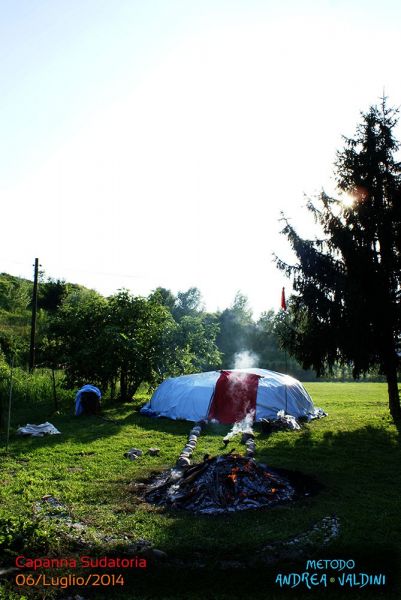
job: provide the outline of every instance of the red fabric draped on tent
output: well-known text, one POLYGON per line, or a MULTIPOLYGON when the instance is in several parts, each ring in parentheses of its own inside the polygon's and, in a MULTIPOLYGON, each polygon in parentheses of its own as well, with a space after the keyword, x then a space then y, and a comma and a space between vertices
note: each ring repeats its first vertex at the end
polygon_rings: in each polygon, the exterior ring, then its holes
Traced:
POLYGON ((256 399, 259 379, 259 375, 244 373, 240 373, 233 371, 222 371, 220 376, 217 381, 209 412, 209 418, 218 420, 221 424, 231 424, 240 421, 251 411, 256 411, 256 399))

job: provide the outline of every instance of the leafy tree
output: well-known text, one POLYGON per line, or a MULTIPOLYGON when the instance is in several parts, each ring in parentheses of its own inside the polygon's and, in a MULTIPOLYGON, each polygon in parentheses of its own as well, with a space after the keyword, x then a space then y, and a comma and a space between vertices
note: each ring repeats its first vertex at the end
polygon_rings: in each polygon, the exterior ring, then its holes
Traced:
POLYGON ((0 276, 0 309, 3 309, 9 312, 20 313, 26 310, 31 302, 32 292, 32 282, 3 273, 0 276))
POLYGON ((183 317, 188 316, 195 316, 203 311, 202 298, 200 290, 195 287, 193 287, 184 292, 178 292, 176 300, 175 305, 172 310, 172 313, 175 320, 180 321, 183 317))
POLYGON ((54 311, 61 306, 63 300, 68 294, 70 290, 70 286, 63 280, 48 278, 47 282, 43 282, 39 285, 38 292, 38 308, 41 308, 47 311, 54 311))
POLYGON ((176 332, 176 346, 185 351, 185 359, 188 367, 181 372, 203 371, 214 370, 220 367, 221 363, 221 355, 216 345, 216 337, 219 330, 219 325, 217 321, 213 316, 205 314, 197 316, 186 316, 181 319, 179 326, 176 332))
POLYGON ((168 309, 174 318, 174 327, 170 326, 162 340, 162 345, 164 345, 163 358, 159 363, 155 375, 155 381, 160 381, 166 375, 177 375, 202 370, 209 370, 218 368, 221 363, 221 355, 216 344, 216 339, 219 329, 218 316, 203 311, 200 291, 196 288, 191 288, 185 292, 179 292, 176 298, 169 289, 158 288, 149 296, 149 300, 159 303, 168 309))
POLYGON ((168 288, 158 287, 149 295, 149 299, 156 301, 166 307, 178 323, 183 318, 187 316, 196 316, 204 313, 204 307, 202 301, 201 291, 196 287, 192 287, 185 291, 178 292, 176 297, 168 288))
POLYGON ((161 287, 157 287, 148 297, 150 301, 155 301, 164 306, 172 313, 175 307, 176 303, 176 298, 173 293, 169 289, 161 287))
POLYGON ((14 358, 19 365, 24 365, 28 359, 30 332, 30 322, 31 314, 29 308, 32 295, 32 282, 21 278, 2 273, 0 276, 0 352, 2 351, 9 362, 14 358))
POLYGON ((76 289, 65 298, 60 307, 52 318, 49 326, 47 338, 43 341, 41 350, 44 358, 52 368, 59 366, 65 369, 67 383, 71 386, 81 385, 85 383, 92 383, 97 384, 104 389, 108 386, 113 376, 112 368, 108 359, 108 340, 106 334, 106 327, 108 316, 108 304, 106 300, 94 291, 82 289, 76 289))
POLYGON ((151 383, 157 378, 159 362, 163 357, 164 347, 161 341, 167 332, 176 327, 171 315, 168 310, 157 302, 151 301, 145 298, 132 296, 128 291, 122 290, 109 299, 109 314, 106 331, 110 343, 109 352, 109 361, 114 364, 114 372, 118 374, 120 381, 120 395, 123 400, 130 399, 143 381, 151 383))
POLYGON ((273 310, 263 312, 258 320, 255 324, 252 330, 250 343, 250 347, 255 354, 259 357, 259 365, 265 368, 275 370, 285 370, 285 358, 284 353, 280 350, 275 330, 275 314, 273 310))
POLYGON ((218 326, 203 316, 182 318, 180 324, 174 320, 159 294, 153 293, 148 299, 131 295, 128 291, 122 290, 106 300, 94 292, 82 292, 69 294, 51 321, 49 336, 43 346, 44 354, 50 366, 64 365, 69 385, 81 385, 86 382, 96 383, 105 391, 109 386, 113 391, 118 380, 121 400, 129 400, 143 381, 154 386, 167 376, 191 372, 210 364, 217 365, 220 357, 214 342, 218 326))
POLYGON ((312 367, 320 374, 331 370, 336 363, 345 366, 352 364, 354 378, 366 373, 373 367, 378 367, 387 380, 390 412, 395 420, 401 417, 397 375, 399 359, 401 324, 400 298, 401 280, 401 167, 394 157, 399 145, 394 136, 394 129, 397 123, 397 111, 388 107, 384 98, 380 107, 373 106, 362 117, 354 138, 345 138, 345 146, 337 155, 335 170, 339 191, 353 202, 332 198, 322 192, 317 206, 309 200, 308 207, 322 231, 321 237, 310 240, 302 239, 287 220, 283 230, 296 254, 298 261, 293 267, 278 260, 278 266, 293 278, 294 293, 289 303, 289 315, 284 340, 287 348, 306 368, 312 367))
POLYGON ((28 339, 25 337, 16 333, 15 328, 2 328, 0 331, 0 355, 3 355, 9 364, 14 360, 14 364, 23 364, 27 357, 29 349, 28 339))

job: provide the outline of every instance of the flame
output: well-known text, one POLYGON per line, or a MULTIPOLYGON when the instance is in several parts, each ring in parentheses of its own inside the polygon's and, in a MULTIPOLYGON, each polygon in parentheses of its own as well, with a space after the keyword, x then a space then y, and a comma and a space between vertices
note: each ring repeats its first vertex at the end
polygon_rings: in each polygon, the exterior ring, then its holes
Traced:
POLYGON ((235 483, 237 480, 237 472, 241 469, 238 467, 233 467, 230 474, 227 475, 227 477, 233 481, 235 483))

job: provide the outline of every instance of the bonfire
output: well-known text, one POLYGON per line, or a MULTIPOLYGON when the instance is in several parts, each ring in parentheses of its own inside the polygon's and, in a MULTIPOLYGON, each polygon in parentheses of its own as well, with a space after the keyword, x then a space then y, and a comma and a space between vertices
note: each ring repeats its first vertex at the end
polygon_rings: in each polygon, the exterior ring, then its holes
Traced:
POLYGON ((206 458, 203 462, 183 469, 175 468, 169 470, 156 477, 149 485, 144 497, 147 502, 177 509, 183 509, 202 514, 217 514, 271 506, 293 499, 296 491, 288 479, 263 464, 258 463, 253 459, 233 452, 227 454, 206 458))
POLYGON ((309 479, 301 474, 271 468, 264 464, 257 462, 254 457, 256 449, 253 429, 254 411, 250 411, 242 420, 235 423, 230 432, 222 439, 225 449, 236 435, 241 434, 241 441, 245 446, 245 455, 232 451, 212 457, 206 454, 203 461, 191 466, 191 459, 205 423, 196 423, 189 433, 188 439, 174 467, 158 475, 145 485, 143 499, 150 503, 175 509, 182 509, 201 514, 218 514, 274 506, 280 503, 287 502, 310 493, 309 479))

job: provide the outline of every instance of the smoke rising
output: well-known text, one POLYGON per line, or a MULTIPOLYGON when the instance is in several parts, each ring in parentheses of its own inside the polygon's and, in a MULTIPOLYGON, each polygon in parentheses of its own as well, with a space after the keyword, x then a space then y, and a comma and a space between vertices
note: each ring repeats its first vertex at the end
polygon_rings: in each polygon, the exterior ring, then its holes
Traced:
POLYGON ((239 352, 234 355, 234 368, 239 369, 257 367, 259 363, 259 359, 258 355, 251 351, 247 350, 242 350, 244 351, 239 352))
POLYGON ((235 423, 232 428, 230 432, 225 436, 224 440, 228 441, 232 438, 239 433, 252 433, 252 427, 255 415, 255 410, 251 410, 241 421, 235 423))

